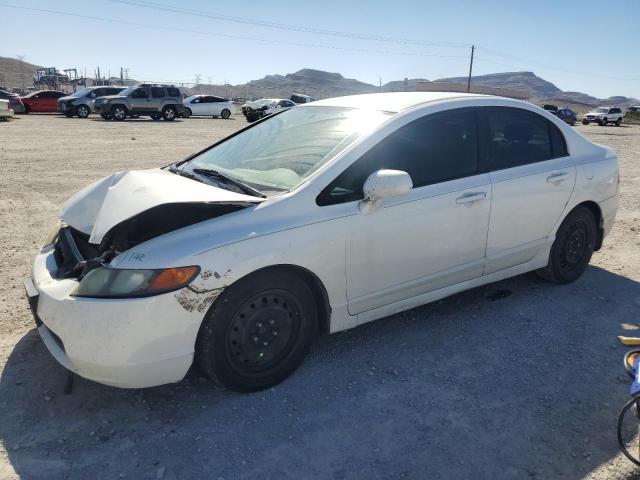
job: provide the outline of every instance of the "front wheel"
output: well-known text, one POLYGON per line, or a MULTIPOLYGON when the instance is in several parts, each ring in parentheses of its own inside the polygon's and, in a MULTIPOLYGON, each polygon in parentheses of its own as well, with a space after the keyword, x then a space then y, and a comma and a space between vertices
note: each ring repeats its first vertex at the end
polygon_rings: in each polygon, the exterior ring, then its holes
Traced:
POLYGON ((76 112, 79 118, 87 118, 90 114, 90 110, 88 106, 83 104, 77 107, 76 112))
POLYGON ((185 108, 185 110, 183 114, 181 115, 185 118, 189 118, 192 114, 192 112, 190 108, 185 108))
POLYGON ((588 121, 584 121, 583 119, 582 123, 583 125, 587 125, 590 123, 588 121))
POLYGON ((176 109, 173 107, 165 107, 162 112, 162 118, 166 121, 172 121, 176 119, 177 113, 176 109))
POLYGON ((118 121, 122 121, 126 119, 127 114, 127 110, 124 106, 120 105, 116 105, 111 108, 110 115, 111 119, 118 121))
POLYGON ((601 126, 606 126, 608 122, 606 118, 605 118, 601 120, 600 119, 599 124, 601 126))
POLYGON ((579 206, 568 214, 557 231, 556 238, 551 249, 548 264, 545 268, 537 271, 540 276, 552 282, 562 284, 571 282, 579 278, 586 269, 593 253, 597 238, 597 227, 594 215, 587 207, 579 206))
POLYGON ((100 116, 105 120, 111 120, 111 118, 109 114, 105 113, 101 113, 100 116))
POLYGON ((221 112, 221 117, 224 119, 229 119, 231 115, 231 113, 229 109, 223 109, 221 112))
POLYGON ((618 118, 615 123, 615 124, 618 128, 622 123, 622 118, 618 118))
POLYGON ((150 115, 150 118, 155 121, 158 121, 162 119, 162 115, 158 115, 154 114, 155 115, 150 115))
POLYGON ((241 391, 256 391, 276 385, 291 375, 302 362, 317 331, 318 311, 314 295, 310 288, 296 273, 284 270, 275 270, 251 275, 228 287, 216 301, 207 314, 200 329, 196 349, 196 357, 199 365, 206 376, 215 382, 229 388, 241 391))

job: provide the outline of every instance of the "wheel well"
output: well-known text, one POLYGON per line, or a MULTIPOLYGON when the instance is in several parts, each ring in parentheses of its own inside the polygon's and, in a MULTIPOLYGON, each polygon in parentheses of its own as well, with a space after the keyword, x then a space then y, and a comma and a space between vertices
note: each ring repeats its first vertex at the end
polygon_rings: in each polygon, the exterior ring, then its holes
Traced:
POLYGON ((295 265, 287 264, 282 264, 262 268, 250 273, 235 282, 244 279, 260 273, 278 271, 286 271, 295 273, 303 281, 304 281, 311 290, 318 306, 319 333, 329 333, 330 329, 331 308, 326 290, 321 280, 316 275, 306 268, 295 265))
POLYGON ((582 206, 588 208, 593 214, 595 218, 596 222, 598 235, 595 246, 594 250, 597 251, 601 248, 603 241, 604 234, 602 213, 600 207, 596 202, 590 201, 585 201, 576 206, 582 206))

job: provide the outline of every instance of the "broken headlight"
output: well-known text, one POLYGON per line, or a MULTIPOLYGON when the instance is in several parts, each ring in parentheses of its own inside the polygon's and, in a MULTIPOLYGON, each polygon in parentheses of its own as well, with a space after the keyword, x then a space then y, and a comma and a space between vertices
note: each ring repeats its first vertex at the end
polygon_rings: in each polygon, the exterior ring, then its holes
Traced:
POLYGON ((58 219, 55 224, 50 230, 47 234, 43 244, 43 247, 53 244, 56 240, 58 236, 59 232, 63 225, 63 222, 59 219, 58 219))
POLYGON ((79 297, 112 298, 143 297, 174 291, 184 287, 190 283, 200 271, 200 267, 196 266, 179 267, 162 269, 118 269, 102 266, 90 271, 83 277, 76 289, 70 295, 79 297))

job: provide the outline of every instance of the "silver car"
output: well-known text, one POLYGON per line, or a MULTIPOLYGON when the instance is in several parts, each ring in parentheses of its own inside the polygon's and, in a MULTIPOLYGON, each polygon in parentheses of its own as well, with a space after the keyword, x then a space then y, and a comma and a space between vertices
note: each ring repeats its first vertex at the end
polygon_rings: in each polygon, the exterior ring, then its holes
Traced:
POLYGON ((58 101, 58 111, 68 117, 72 117, 76 115, 81 118, 87 118, 91 113, 95 113, 95 99, 99 97, 118 94, 127 87, 121 86, 100 86, 98 87, 88 87, 80 90, 69 96, 61 97, 58 101))

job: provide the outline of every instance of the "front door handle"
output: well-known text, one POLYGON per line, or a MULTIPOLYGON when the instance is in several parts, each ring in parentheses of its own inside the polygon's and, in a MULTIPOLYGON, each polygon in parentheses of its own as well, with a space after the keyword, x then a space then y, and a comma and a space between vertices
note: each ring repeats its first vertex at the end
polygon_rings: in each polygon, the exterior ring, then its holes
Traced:
POLYGON ((556 173, 551 175, 547 177, 546 181, 549 183, 557 184, 562 182, 568 179, 568 173, 564 172, 559 172, 561 173, 556 173))
POLYGON ((467 192, 461 196, 456 198, 456 204, 465 204, 477 202, 485 199, 487 195, 487 192, 467 192))

